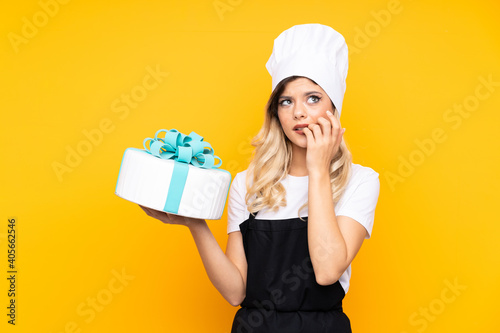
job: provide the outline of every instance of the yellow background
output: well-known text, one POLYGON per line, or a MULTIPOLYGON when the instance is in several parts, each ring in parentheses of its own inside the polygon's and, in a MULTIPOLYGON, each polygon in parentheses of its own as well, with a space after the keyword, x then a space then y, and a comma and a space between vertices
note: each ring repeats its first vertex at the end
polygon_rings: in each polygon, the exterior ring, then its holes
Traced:
MULTIPOLYGON (((228 332, 236 309, 225 302, 209 282, 187 228, 152 220, 137 206, 114 195, 121 157, 127 147, 142 148, 142 141, 161 128, 200 133, 222 159, 224 168, 234 174, 247 168, 251 151, 249 141, 262 125, 264 105, 271 91, 271 78, 264 67, 278 33, 296 24, 315 23, 329 24, 345 36, 351 54, 341 121, 356 163, 368 166, 380 173, 381 188, 372 239, 366 241, 352 266, 351 285, 343 304, 355 332, 411 333, 418 332, 497 332, 500 270, 498 200, 500 73, 499 1, 435 1, 425 0, 317 1, 209 0, 205 1, 69 1, 56 7, 53 0, 4 2, 1 12, 1 153, 0 194, 1 332, 228 332), (7 324, 7 218, 16 218, 18 229, 16 327, 7 324), (94 133, 104 121, 106 131, 69 170, 58 177, 53 167, 55 162, 66 164, 68 149, 85 148, 85 131, 94 133), (138 104, 116 113, 123 96, 140 93, 149 68, 166 73, 138 104), (106 304, 93 311, 90 303, 98 297, 106 304), (125 273, 128 279, 120 283, 114 275, 125 273), (226 4, 225 12, 218 12, 214 5, 226 4), (488 87, 480 82, 489 78, 494 83, 488 87)), ((227 210, 220 221, 209 221, 210 228, 225 250, 227 210)))

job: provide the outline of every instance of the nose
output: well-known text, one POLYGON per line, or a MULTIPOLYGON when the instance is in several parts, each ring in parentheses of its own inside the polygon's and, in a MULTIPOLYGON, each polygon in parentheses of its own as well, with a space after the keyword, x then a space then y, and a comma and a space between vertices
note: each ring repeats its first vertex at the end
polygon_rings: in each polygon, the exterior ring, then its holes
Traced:
POLYGON ((293 114, 294 119, 301 119, 307 117, 307 112, 306 107, 299 103, 297 103, 294 108, 293 113, 293 114))

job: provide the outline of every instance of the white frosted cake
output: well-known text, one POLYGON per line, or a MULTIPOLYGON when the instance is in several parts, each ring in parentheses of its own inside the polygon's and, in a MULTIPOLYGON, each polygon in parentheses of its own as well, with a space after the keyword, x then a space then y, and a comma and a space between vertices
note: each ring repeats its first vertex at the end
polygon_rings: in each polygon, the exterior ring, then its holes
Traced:
MULTIPOLYGON (((202 167, 172 159, 166 158, 162 154, 168 154, 168 137, 161 139, 156 138, 161 129, 153 139, 145 139, 153 141, 150 146, 153 150, 161 146, 161 150, 154 156, 145 144, 146 149, 129 148, 125 150, 120 169, 115 194, 134 203, 154 209, 188 217, 213 220, 220 219, 223 213, 232 175, 228 171, 212 167, 202 167), (161 141, 157 145, 155 141, 161 141)), ((191 136, 198 136, 193 131, 188 137, 172 129, 169 135, 177 134, 177 140, 180 144, 185 137, 190 138, 185 142, 190 142, 191 136)), ((211 151, 210 143, 202 142, 203 146, 209 146, 211 151)), ((201 160, 205 160, 202 155, 201 160)))

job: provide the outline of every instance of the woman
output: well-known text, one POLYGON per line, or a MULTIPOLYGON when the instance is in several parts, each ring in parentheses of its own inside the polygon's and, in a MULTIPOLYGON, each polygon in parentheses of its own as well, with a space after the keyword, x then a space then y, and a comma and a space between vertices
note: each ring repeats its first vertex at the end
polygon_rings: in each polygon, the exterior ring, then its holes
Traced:
POLYGON ((210 280, 226 300, 234 306, 241 305, 234 318, 232 332, 351 332, 350 320, 342 310, 342 301, 349 287, 350 265, 365 238, 370 238, 379 191, 378 174, 370 168, 351 163, 351 155, 343 138, 344 131, 339 122, 344 93, 347 70, 347 48, 344 38, 332 28, 318 24, 296 25, 282 33, 275 41, 272 54, 266 66, 273 79, 273 91, 267 104, 264 125, 252 142, 255 147, 254 156, 247 170, 237 174, 232 182, 228 202, 228 239, 226 253, 222 251, 204 220, 186 218, 142 207, 147 214, 164 222, 188 226, 193 237, 210 280))

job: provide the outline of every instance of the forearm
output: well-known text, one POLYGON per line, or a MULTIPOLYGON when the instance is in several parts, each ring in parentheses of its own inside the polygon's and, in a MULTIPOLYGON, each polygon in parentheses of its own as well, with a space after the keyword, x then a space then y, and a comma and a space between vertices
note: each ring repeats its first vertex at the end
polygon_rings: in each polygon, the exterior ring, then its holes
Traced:
POLYGON ((238 305, 244 297, 246 290, 245 284, 240 272, 234 263, 228 258, 219 245, 209 228, 205 220, 193 224, 188 227, 193 237, 205 269, 210 280, 215 287, 228 302, 233 305, 238 305))
POLYGON ((345 264, 347 260, 347 248, 343 237, 337 222, 332 196, 329 172, 309 173, 308 198, 308 239, 310 255, 317 282, 323 285, 327 285, 336 282, 345 269, 345 264))

